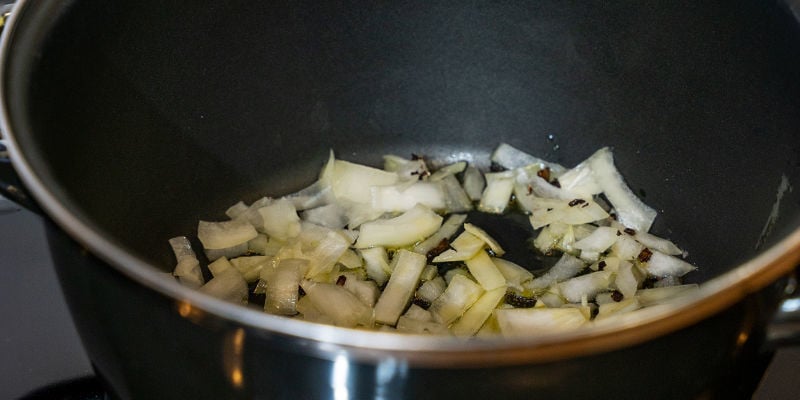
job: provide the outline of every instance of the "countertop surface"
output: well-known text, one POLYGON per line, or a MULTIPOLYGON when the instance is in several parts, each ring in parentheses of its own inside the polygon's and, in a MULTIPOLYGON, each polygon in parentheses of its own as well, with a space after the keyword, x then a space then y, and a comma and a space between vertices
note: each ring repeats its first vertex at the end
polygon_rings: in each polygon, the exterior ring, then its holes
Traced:
MULTIPOLYGON (((68 313, 61 290, 58 285, 46 241, 42 218, 0 198, 0 320, 4 321, 0 334, 0 399, 18 399, 46 386, 78 378, 92 375, 91 367, 68 313)), ((779 350, 765 374, 753 398, 761 400, 788 399, 800 399, 800 347, 791 347, 779 350)))

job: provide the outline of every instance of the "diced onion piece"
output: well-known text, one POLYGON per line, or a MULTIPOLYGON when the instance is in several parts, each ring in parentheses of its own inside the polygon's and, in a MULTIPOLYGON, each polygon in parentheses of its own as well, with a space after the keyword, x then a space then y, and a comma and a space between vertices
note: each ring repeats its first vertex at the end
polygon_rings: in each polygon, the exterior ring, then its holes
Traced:
POLYGON ((214 277, 230 269, 235 269, 235 268, 226 257, 221 257, 209 264, 208 263, 208 268, 211 273, 214 277))
POLYGON ((577 328, 585 324, 587 320, 581 310, 574 308, 515 308, 511 309, 496 309, 494 312, 499 327, 502 334, 506 336, 519 336, 536 334, 561 332, 577 328))
POLYGON ((444 276, 445 282, 449 285, 452 280, 455 276, 461 275, 469 279, 474 281, 474 279, 470 273, 464 268, 458 267, 460 268, 453 268, 446 271, 444 276))
POLYGON ((359 251, 364 261, 366 271, 368 276, 379 285, 382 286, 388 279, 391 270, 389 266, 388 256, 384 247, 374 247, 372 248, 360 249, 359 251))
POLYGON ((667 255, 657 251, 652 251, 652 254, 647 262, 642 264, 649 275, 656 277, 660 277, 673 276, 680 277, 696 269, 696 267, 676 257, 667 255))
POLYGON ((409 160, 395 155, 384 155, 384 170, 390 172, 395 172, 402 180, 418 180, 422 178, 427 177, 430 173, 423 158, 417 158, 413 160, 409 160))
POLYGON ((543 293, 539 295, 538 300, 535 307, 544 308, 557 308, 565 306, 566 302, 564 298, 560 293, 558 285, 554 283, 554 285, 550 287, 543 293))
POLYGON ((445 194, 440 183, 434 182, 417 181, 410 185, 403 184, 380 186, 375 186, 371 188, 371 204, 373 209, 389 212, 399 212, 406 211, 414 207, 418 203, 435 210, 441 210, 445 209, 445 194))
POLYGON ((318 241, 311 251, 305 253, 310 260, 310 268, 306 277, 313 277, 320 274, 330 272, 333 267, 336 263, 349 248, 349 242, 343 235, 336 231, 330 230, 325 234, 323 239, 318 241))
POLYGON ((538 165, 540 169, 549 168, 554 174, 559 174, 565 170, 563 166, 540 159, 511 146, 505 143, 501 143, 494 151, 491 156, 491 161, 507 169, 513 169, 528 166, 533 164, 538 165))
POLYGON ((622 176, 614 165, 612 151, 606 146, 594 153, 587 161, 590 165, 595 180, 616 211, 618 221, 625 226, 640 231, 648 232, 657 214, 656 210, 652 209, 641 201, 626 184, 622 176))
POLYGON ((668 240, 651 234, 646 232, 637 231, 634 236, 636 240, 648 248, 661 252, 668 255, 680 255, 684 253, 681 249, 677 247, 674 243, 668 240))
POLYGON ((355 248, 364 248, 376 246, 401 247, 415 243, 424 239, 438 230, 441 225, 443 218, 423 205, 418 204, 411 209, 396 218, 376 220, 362 224, 359 237, 355 244, 355 248))
POLYGON ((425 254, 439 245, 443 239, 448 239, 455 234, 467 218, 466 214, 451 214, 436 232, 425 240, 415 245, 413 250, 418 253, 425 254))
POLYGON ((371 189, 374 186, 383 186, 396 184, 398 180, 398 174, 393 172, 389 172, 374 168, 341 160, 335 160, 331 180, 331 185, 336 198, 348 200, 358 203, 370 203, 372 198, 371 189))
POLYGON ((467 231, 463 231, 450 245, 451 249, 446 250, 432 260, 434 263, 445 262, 464 261, 471 258, 483 249, 486 243, 482 239, 467 231))
POLYGON ((596 182, 589 163, 588 162, 584 162, 565 172, 557 178, 562 189, 579 196, 589 198, 602 192, 602 188, 596 182))
POLYGON ((558 261, 543 275, 534 279, 522 286, 524 286, 529 289, 542 289, 551 286, 552 284, 560 282, 573 277, 582 271, 585 267, 584 262, 574 256, 564 253, 558 261))
POLYGON ((293 315, 297 313, 297 303, 299 299, 299 285, 308 267, 308 261, 300 259, 284 259, 268 274, 266 274, 266 298, 264 306, 264 310, 269 313, 281 315, 293 315))
POLYGON ((231 259, 230 263, 235 267, 248 283, 256 282, 260 276, 262 269, 271 265, 274 259, 273 257, 267 256, 247 256, 245 257, 239 257, 231 259))
POLYGON ((435 265, 429 264, 427 265, 426 265, 421 274, 420 279, 422 282, 427 281, 433 279, 438 276, 438 269, 435 265))
POLYGON ((337 262, 343 266, 348 269, 352 269, 359 268, 363 266, 363 261, 359 254, 352 250, 348 248, 342 255, 337 262))
POLYGON ((301 296, 297 302, 296 307, 297 311, 302 314, 302 320, 324 324, 333 325, 334 323, 333 319, 315 307, 311 300, 308 296, 301 296))
POLYGON ((284 241, 296 237, 300 232, 300 219, 292 202, 284 198, 282 198, 265 207, 259 208, 258 212, 262 218, 264 223, 263 228, 265 233, 271 237, 284 241))
POLYGON ((475 201, 480 200, 485 187, 485 180, 482 173, 476 168, 468 165, 464 172, 463 181, 463 187, 470 200, 475 201))
POLYGON ((377 282, 358 279, 353 273, 347 273, 344 275, 346 278, 343 287, 350 291, 363 303, 371 307, 375 306, 377 300, 380 295, 380 290, 376 283, 377 282))
POLYGON ((463 275, 457 273, 452 279, 445 290, 431 305, 429 309, 437 322, 448 325, 461 316, 484 292, 480 285, 463 275))
POLYGON ((336 203, 332 203, 326 205, 306 210, 301 213, 302 219, 306 221, 333 229, 340 229, 345 227, 348 222, 346 215, 346 210, 340 205, 336 203))
POLYGON ((432 302, 442 294, 446 288, 447 284, 445 280, 440 276, 436 277, 436 278, 426 281, 418 288, 416 292, 416 296, 429 302, 432 302))
POLYGON ((610 316, 634 311, 641 308, 641 305, 636 297, 629 298, 626 298, 619 302, 613 301, 599 305, 598 312, 594 320, 601 320, 610 316))
POLYGON ((470 336, 475 334, 489 317, 500 302, 504 298, 506 291, 506 287, 499 287, 486 292, 464 313, 462 317, 455 322, 451 330, 455 335, 464 336, 470 336))
POLYGON ((611 227, 599 227, 590 234, 590 235, 576 242, 573 247, 574 247, 583 251, 598 252, 604 252, 610 248, 616 241, 618 237, 618 230, 611 227))
POLYGON ((581 302, 584 295, 587 299, 592 300, 596 294, 609 288, 611 282, 612 274, 610 271, 598 271, 572 278, 557 284, 561 294, 568 302, 575 303, 581 302))
POLYGON ((523 267, 505 259, 499 258, 492 258, 493 263, 505 278, 508 286, 515 288, 521 291, 522 289, 522 283, 533 279, 533 274, 528 270, 523 267))
POLYGON ((198 260, 189 240, 184 236, 180 236, 169 239, 169 242, 177 261, 176 266, 172 274, 178 278, 182 284, 196 288, 201 286, 205 283, 198 260))
POLYGON ((250 208, 242 201, 240 201, 235 204, 227 209, 225 213, 230 219, 235 219, 240 216, 247 212, 250 208))
POLYGON ((513 171, 502 171, 504 172, 490 173, 485 174, 486 182, 486 187, 483 192, 478 207, 479 210, 487 213, 502 214, 508 206, 514 185, 514 175, 513 171))
POLYGON ((637 267, 631 261, 621 261, 617 269, 614 284, 619 291, 623 294, 624 298, 628 298, 633 297, 644 278, 637 267))
POLYGON ((495 239, 490 236, 487 232, 480 228, 470 223, 465 223, 464 228, 466 232, 469 232, 479 238, 486 243, 495 255, 500 256, 504 255, 505 251, 495 239))
POLYGON ((637 258, 637 257, 645 247, 630 236, 626 234, 621 234, 612 246, 611 252, 617 257, 623 260, 632 260, 637 258))
POLYGON ((484 290, 492 290, 497 288, 506 286, 506 282, 505 278, 492 261, 486 252, 480 251, 465 262, 469 271, 478 283, 482 286, 484 290))
POLYGON ((643 289, 639 290, 636 295, 640 304, 644 307, 646 307, 666 302, 680 295, 682 295, 699 290, 699 286, 696 284, 687 284, 682 285, 643 289))
POLYGON ((386 325, 395 325, 398 319, 408 304, 418 284, 420 275, 426 264, 426 256, 402 249, 396 253, 394 262, 395 266, 388 282, 383 292, 375 305, 375 320, 386 325))
POLYGON ((433 317, 431 313, 427 310, 413 303, 408 309, 403 316, 409 318, 420 321, 433 321, 433 317))
POLYGON ((315 282, 306 280, 301 282, 301 286, 316 309, 323 313, 332 319, 335 325, 345 327, 354 327, 358 325, 371 326, 371 319, 372 309, 363 303, 352 293, 343 287, 334 284, 315 282))
POLYGON ((530 221, 534 229, 538 229, 551 223, 558 222, 572 225, 576 225, 588 223, 608 218, 609 214, 604 210, 595 201, 579 199, 584 202, 573 206, 569 204, 574 204, 572 201, 560 200, 561 204, 555 206, 536 208, 531 211, 530 221))
POLYGON ((248 288, 246 282, 239 272, 234 269, 228 269, 215 276, 199 289, 199 291, 217 298, 227 301, 240 304, 246 304, 248 297, 248 288))
POLYGON ((472 202, 454 175, 448 175, 439 181, 444 192, 445 208, 447 212, 452 213, 465 212, 473 209, 472 202))
POLYGON ((247 222, 242 220, 237 219, 235 220, 215 222, 200 221, 198 225, 198 238, 205 249, 224 249, 247 243, 251 239, 255 238, 258 234, 254 227, 247 222))
POLYGON ((249 247, 249 241, 232 247, 221 249, 204 249, 205 256, 209 261, 213 261, 218 259, 222 257, 229 258, 234 258, 240 256, 244 254, 248 251, 249 247))
POLYGON ((449 176, 453 176, 456 174, 460 173, 466 169, 467 165, 467 161, 461 161, 444 166, 440 168, 431 175, 429 179, 432 181, 438 181, 443 179, 449 176))

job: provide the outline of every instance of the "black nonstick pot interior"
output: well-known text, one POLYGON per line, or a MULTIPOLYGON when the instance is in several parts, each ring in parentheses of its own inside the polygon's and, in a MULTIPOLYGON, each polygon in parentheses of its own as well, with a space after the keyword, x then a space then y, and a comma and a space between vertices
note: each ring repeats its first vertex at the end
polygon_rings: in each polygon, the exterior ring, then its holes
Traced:
POLYGON ((167 271, 174 264, 166 239, 194 232, 197 219, 218 219, 230 204, 293 192, 314 181, 330 149, 346 160, 379 165, 381 154, 420 155, 441 162, 465 159, 486 167, 489 152, 502 141, 546 159, 572 166, 603 146, 613 146, 618 167, 643 200, 661 212, 653 231, 685 246, 699 271, 688 276, 688 281, 704 281, 722 274, 794 229, 798 223, 798 192, 789 190, 780 203, 776 225, 763 236, 782 178, 797 186, 800 138, 800 35, 792 16, 773 2, 694 2, 656 1, 647 3, 564 1, 512 2, 344 2, 156 1, 122 2, 30 2, 24 10, 29 23, 15 27, 24 41, 11 51, 4 77, 11 129, 30 167, 72 213, 125 249, 167 271))

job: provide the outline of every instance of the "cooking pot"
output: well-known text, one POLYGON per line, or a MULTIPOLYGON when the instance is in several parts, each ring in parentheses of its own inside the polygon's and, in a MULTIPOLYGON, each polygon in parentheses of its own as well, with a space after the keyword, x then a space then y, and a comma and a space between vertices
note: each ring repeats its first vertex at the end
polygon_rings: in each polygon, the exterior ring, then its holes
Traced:
POLYGON ((768 324, 785 295, 787 278, 800 258, 800 167, 800 33, 789 7, 770 1, 714 2, 651 1, 647 3, 563 1, 515 2, 326 2, 162 1, 109 2, 20 0, 4 33, 2 45, 2 130, 19 183, 5 164, 4 195, 39 206, 49 221, 48 237, 61 284, 80 335, 99 376, 117 398, 535 398, 547 396, 570 398, 638 398, 747 397, 769 357, 768 324), (685 278, 701 289, 663 309, 572 332, 519 338, 468 340, 352 330, 277 317, 205 296, 163 276, 174 264, 167 238, 195 233, 197 219, 219 219, 232 203, 293 192, 314 181, 331 148, 343 159, 377 166, 383 153, 423 155, 434 162, 466 160, 486 169, 490 152, 500 141, 564 165, 574 165, 602 146, 613 146, 617 166, 636 193, 661 213, 652 231, 685 247, 698 270, 685 278))

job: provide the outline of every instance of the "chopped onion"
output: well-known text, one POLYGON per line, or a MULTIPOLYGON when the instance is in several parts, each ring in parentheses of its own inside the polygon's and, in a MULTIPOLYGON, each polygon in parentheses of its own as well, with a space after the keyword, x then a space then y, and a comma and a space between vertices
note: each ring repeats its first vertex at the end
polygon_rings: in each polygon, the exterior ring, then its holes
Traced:
POLYGON ((533 279, 533 274, 525 268, 503 258, 492 258, 493 263, 505 278, 508 286, 521 291, 523 290, 522 283, 533 279))
POLYGON ((358 249, 376 246, 400 247, 413 244, 426 238, 438 230, 441 225, 443 218, 423 205, 418 204, 405 213, 395 218, 376 220, 362 224, 360 228, 360 235, 355 245, 358 249))
POLYGON ((485 179, 479 170, 472 166, 467 166, 464 172, 463 181, 463 187, 470 200, 475 201, 480 200, 485 187, 485 179))
POLYGON ((395 325, 398 319, 408 304, 418 284, 420 275, 426 264, 426 257, 420 254, 401 249, 397 253, 393 261, 395 265, 386 287, 375 305, 375 321, 389 325, 395 325))
POLYGON ((484 290, 492 290, 497 288, 506 286, 506 282, 505 278, 492 261, 488 254, 482 251, 480 251, 471 258, 465 261, 469 271, 478 283, 482 286, 484 290))
POLYGON ((546 288, 555 283, 561 282, 565 280, 573 277, 586 268, 585 264, 580 259, 566 253, 561 256, 554 266, 549 269, 545 274, 530 281, 524 284, 525 287, 533 290, 546 288))
POLYGON ((470 223, 465 223, 464 226, 465 231, 470 233, 474 235, 480 239, 487 244, 494 254, 499 257, 504 255, 505 251, 497 241, 493 238, 484 230, 470 223))
POLYGON ((442 240, 450 238, 460 229, 467 217, 465 214, 451 214, 436 232, 425 240, 419 243, 414 246, 414 251, 421 254, 426 254, 431 250, 439 245, 442 240))
POLYGON ((560 332, 577 328, 585 324, 587 320, 581 310, 574 308, 516 308, 512 309, 496 309, 494 312, 499 327, 502 334, 506 336, 517 336, 530 335, 536 333, 547 333, 560 332))
POLYGON ((469 211, 473 209, 472 202, 454 175, 448 175, 439 181, 444 192, 445 208, 447 212, 456 213, 469 211))
POLYGON ((445 193, 440 183, 417 181, 409 185, 405 184, 401 184, 381 186, 375 186, 371 188, 371 203, 373 209, 388 212, 400 212, 409 210, 417 204, 421 204, 434 210, 441 210, 445 209, 445 193))
POLYGON ((440 168, 430 176, 430 181, 436 181, 441 180, 447 177, 460 173, 466 169, 467 165, 466 161, 460 161, 455 163, 444 166, 440 168))
POLYGON ((264 306, 264 310, 269 313, 281 315, 293 315, 297 313, 297 303, 299 299, 299 285, 308 268, 308 261, 300 259, 283 259, 274 269, 270 268, 269 273, 264 274, 266 283, 266 300, 264 306))
POLYGON ((489 317, 500 302, 504 298, 506 291, 505 287, 499 287, 482 294, 480 298, 464 313, 462 317, 453 324, 452 331, 455 335, 466 336, 471 336, 475 334, 489 317))
POLYGON ((262 218, 264 224, 263 231, 269 236, 284 241, 297 236, 300 232, 300 219, 292 202, 284 198, 282 198, 267 206, 258 209, 258 213, 262 218))
POLYGON ((558 287, 561 294, 568 302, 575 303, 581 302, 584 297, 590 300, 598 293, 607 289, 611 283, 612 275, 611 271, 598 271, 576 277, 559 283, 558 287))
POLYGON ((372 321, 372 309, 363 303, 352 293, 343 287, 334 284, 314 282, 306 280, 301 282, 301 286, 316 309, 331 318, 334 324, 338 326, 349 327, 354 327, 358 325, 370 326, 372 321))
POLYGON ((482 287, 463 275, 457 273, 452 279, 445 290, 431 305, 429 309, 437 322, 448 325, 461 316, 483 293, 482 287))
POLYGON ((446 281, 442 277, 438 276, 436 278, 426 281, 417 289, 416 294, 417 297, 427 301, 432 302, 438 298, 444 291, 446 289, 447 285, 446 281))
POLYGON ((389 266, 388 256, 385 248, 381 247, 372 247, 374 248, 358 249, 364 261, 366 271, 369 277, 381 286, 387 281, 392 269, 389 266))
POLYGON ((340 229, 345 227, 348 223, 345 209, 340 205, 336 203, 333 203, 306 210, 301 213, 302 219, 306 221, 333 229, 340 229))
POLYGON ((464 261, 473 257, 484 248, 486 242, 468 231, 464 231, 449 245, 453 248, 443 252, 432 260, 434 263, 445 262, 464 261))
POLYGON ((237 219, 228 221, 216 222, 200 221, 198 225, 198 238, 205 249, 224 249, 234 247, 238 245, 245 244, 250 240, 256 237, 258 233, 252 225, 245 221, 237 219))
POLYGON ((337 199, 343 199, 352 201, 358 203, 370 203, 372 198, 371 190, 373 186, 381 186, 392 185, 398 182, 399 177, 397 173, 385 171, 341 160, 335 160, 331 180, 333 191, 337 199))
POLYGON ((566 169, 558 164, 548 162, 533 156, 511 146, 505 143, 501 143, 491 155, 491 161, 507 169, 513 169, 532 165, 536 165, 541 169, 548 168, 553 172, 557 174, 562 172, 566 169))
POLYGON ((680 277, 689 272, 693 271, 696 267, 676 257, 667 255, 657 251, 653 251, 648 262, 644 263, 644 268, 649 275, 656 277, 676 276, 680 277))
POLYGON ((503 171, 505 172, 489 173, 485 174, 486 182, 486 187, 483 192, 478 206, 478 210, 489 213, 500 214, 506 210, 514 187, 514 175, 513 171, 503 171))
POLYGON ((228 301, 241 304, 246 304, 248 297, 248 290, 247 283, 239 272, 234 269, 228 269, 215 276, 199 289, 203 293, 228 301))

